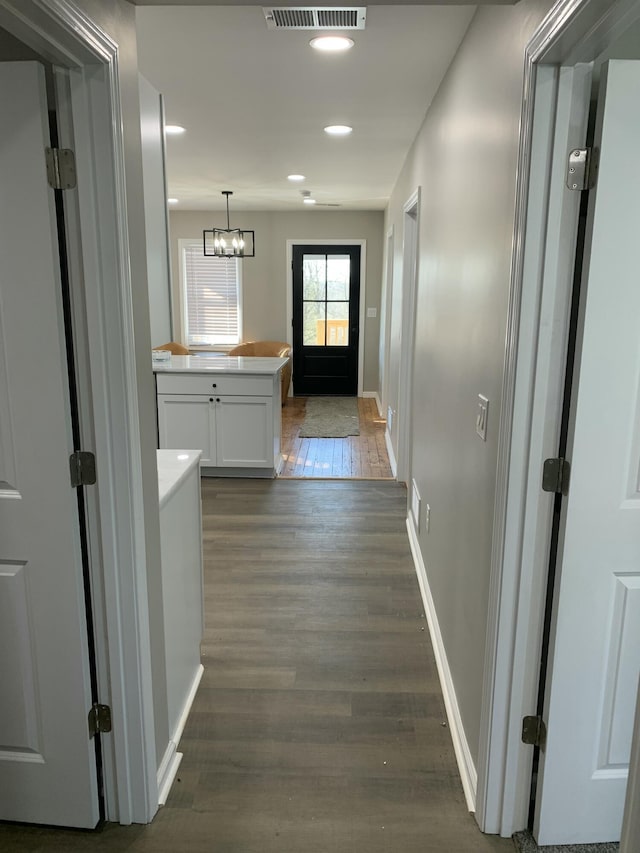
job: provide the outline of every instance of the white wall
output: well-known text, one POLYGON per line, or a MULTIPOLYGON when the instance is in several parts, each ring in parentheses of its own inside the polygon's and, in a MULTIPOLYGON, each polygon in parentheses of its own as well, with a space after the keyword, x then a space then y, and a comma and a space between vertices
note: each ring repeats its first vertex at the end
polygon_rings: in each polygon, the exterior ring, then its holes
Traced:
MULTIPOLYGON (((477 762, 489 583, 497 445, 515 197, 515 181, 521 99, 524 47, 551 4, 548 0, 524 0, 514 7, 480 7, 443 82, 402 169, 387 211, 385 230, 395 227, 394 267, 389 368, 389 404, 397 410, 402 274, 402 206, 416 188, 421 187, 419 263, 413 386, 410 395, 413 407, 411 459, 423 505, 431 504, 430 533, 422 523, 419 544, 428 575, 466 736, 473 758, 477 762), (487 442, 475 435, 477 394, 490 398, 487 442)), ((393 423, 392 440, 397 457, 399 418, 393 423)))
MULTIPOLYGON (((375 391, 378 387, 379 326, 383 244, 383 213, 379 211, 352 211, 247 212, 230 210, 232 227, 255 230, 256 258, 243 260, 243 339, 287 340, 288 331, 286 305, 289 274, 287 267, 286 240, 312 240, 323 239, 366 240, 366 306, 377 308, 377 317, 364 319, 364 391, 375 391)), ((203 229, 225 224, 225 212, 170 211, 170 226, 173 288, 174 292, 174 336, 179 341, 180 321, 178 251, 178 240, 182 238, 201 238, 203 229)))

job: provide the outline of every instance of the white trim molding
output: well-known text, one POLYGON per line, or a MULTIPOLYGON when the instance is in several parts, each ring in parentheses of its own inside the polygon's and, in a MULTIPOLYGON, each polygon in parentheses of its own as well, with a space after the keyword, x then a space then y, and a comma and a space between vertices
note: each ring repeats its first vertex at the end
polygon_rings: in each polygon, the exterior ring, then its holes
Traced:
POLYGON ((202 663, 197 669, 174 730, 157 773, 158 801, 159 806, 164 805, 176 776, 183 754, 176 751, 180 741, 204 671, 202 663))
POLYGON ((292 268, 293 254, 293 246, 298 245, 344 245, 359 246, 361 250, 360 257, 359 325, 358 358, 358 385, 357 396, 363 396, 364 374, 364 356, 366 329, 365 309, 366 301, 366 239, 345 238, 343 239, 306 239, 296 238, 286 240, 286 259, 287 277, 286 300, 286 315, 287 343, 293 344, 292 322, 293 318, 293 272, 292 268))
POLYGON ((474 812, 476 807, 477 774, 463 725, 452 675, 449 665, 436 611, 428 580, 426 568, 421 552, 412 516, 408 515, 406 522, 410 545, 426 617, 444 701, 455 754, 467 805, 470 812, 474 812))
POLYGON ((389 396, 389 369, 390 355, 392 307, 395 257, 394 250, 394 225, 387 230, 384 250, 385 254, 383 265, 384 275, 381 296, 381 307, 382 313, 379 334, 379 346, 380 350, 379 361, 379 386, 381 397, 380 409, 381 417, 386 412, 389 396))
POLYGON ((420 226, 421 187, 417 186, 403 205, 402 264, 402 293, 400 358, 398 394, 397 425, 396 429, 398 450, 397 459, 397 475, 401 481, 409 483, 411 476, 410 464, 411 458, 411 424, 412 412, 411 395, 413 380, 413 360, 415 337, 415 309, 418 289, 420 226), (407 260, 411 262, 411 268, 408 268, 407 260))
POLYGON ((388 427, 385 428, 385 442, 389 458, 390 465, 393 476, 397 478, 397 463, 394 452, 391 438, 388 427))

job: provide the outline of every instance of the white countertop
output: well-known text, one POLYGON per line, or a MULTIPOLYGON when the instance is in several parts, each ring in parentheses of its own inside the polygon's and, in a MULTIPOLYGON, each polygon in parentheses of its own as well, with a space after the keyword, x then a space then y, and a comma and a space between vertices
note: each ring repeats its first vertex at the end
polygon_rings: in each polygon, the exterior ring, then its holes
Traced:
POLYGON ((201 450, 187 450, 157 449, 159 500, 160 508, 164 505, 193 467, 198 468, 198 478, 199 476, 199 461, 201 454, 201 450))
POLYGON ((205 357, 201 356, 178 356, 172 355, 170 360, 165 362, 153 362, 154 373, 227 373, 240 374, 244 373, 274 375, 287 363, 288 358, 232 356, 205 357))

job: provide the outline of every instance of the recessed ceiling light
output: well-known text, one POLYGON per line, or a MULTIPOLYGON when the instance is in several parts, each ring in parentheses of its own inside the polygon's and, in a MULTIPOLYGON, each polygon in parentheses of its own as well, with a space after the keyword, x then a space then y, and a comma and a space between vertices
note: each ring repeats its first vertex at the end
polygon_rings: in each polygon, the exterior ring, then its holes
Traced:
POLYGON ((353 129, 352 127, 344 125, 332 125, 324 128, 324 130, 327 134, 340 136, 343 135, 347 135, 351 133, 353 129))
POLYGON ((306 179, 304 175, 296 174, 290 174, 292 175, 288 175, 288 180, 294 182, 300 182, 305 180, 306 179))
POLYGON ((313 205, 317 204, 316 203, 316 200, 312 198, 304 198, 303 201, 304 204, 313 205))
POLYGON ((354 44, 353 39, 343 36, 321 36, 311 39, 310 44, 314 49, 327 52, 339 52, 349 50, 354 44))
POLYGON ((177 125, 173 125, 165 125, 165 133, 171 135, 178 135, 184 133, 186 129, 184 127, 177 125))
POLYGON ((179 201, 179 199, 175 198, 168 198, 167 201, 170 204, 177 204, 179 201))

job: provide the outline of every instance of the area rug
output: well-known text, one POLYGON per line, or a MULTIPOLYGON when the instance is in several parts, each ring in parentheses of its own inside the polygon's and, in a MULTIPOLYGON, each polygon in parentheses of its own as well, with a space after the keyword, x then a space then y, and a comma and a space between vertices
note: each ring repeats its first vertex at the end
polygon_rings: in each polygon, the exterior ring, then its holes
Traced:
POLYGON ((514 833, 513 839, 516 849, 520 853, 616 853, 619 849, 619 843, 565 845, 559 846, 555 845, 547 846, 538 846, 529 831, 514 833))
POLYGON ((353 397, 312 397, 307 400, 305 419, 299 433, 300 437, 331 438, 339 438, 360 434, 357 398, 353 397))

